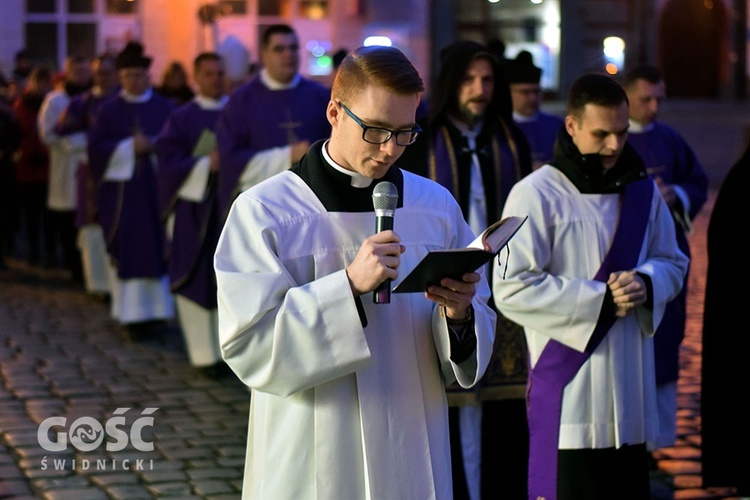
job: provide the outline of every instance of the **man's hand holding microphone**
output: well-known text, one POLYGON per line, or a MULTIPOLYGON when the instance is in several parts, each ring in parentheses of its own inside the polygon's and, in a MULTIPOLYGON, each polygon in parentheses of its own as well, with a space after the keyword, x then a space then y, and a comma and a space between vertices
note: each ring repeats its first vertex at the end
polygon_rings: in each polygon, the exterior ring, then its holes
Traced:
MULTIPOLYGON (((361 296, 373 290, 373 301, 380 304, 390 303, 391 281, 397 279, 400 256, 405 250, 405 246, 400 244, 400 238, 393 230, 393 218, 398 200, 398 190, 392 183, 384 181, 376 185, 373 194, 373 203, 376 214, 376 233, 364 240, 354 260, 346 269, 352 291, 355 296, 361 296)), ((476 292, 476 283, 480 281, 480 275, 475 272, 464 274, 462 281, 448 278, 441 279, 441 286, 432 286, 424 292, 426 298, 444 307, 447 317, 459 321, 466 318, 468 309, 476 292)))

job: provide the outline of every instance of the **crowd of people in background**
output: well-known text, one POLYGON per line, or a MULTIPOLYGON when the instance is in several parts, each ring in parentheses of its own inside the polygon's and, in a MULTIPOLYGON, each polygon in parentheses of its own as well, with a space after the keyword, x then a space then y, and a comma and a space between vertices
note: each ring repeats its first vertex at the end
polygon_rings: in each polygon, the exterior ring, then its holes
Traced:
MULTIPOLYGON (((265 406, 278 413, 291 412, 289 401, 275 393, 298 393, 300 405, 308 404, 306 393, 319 386, 301 380, 319 376, 331 402, 349 416, 352 401, 343 395, 360 383, 361 398, 371 398, 364 370, 348 383, 368 350, 396 348, 367 339, 352 348, 351 369, 340 366, 343 382, 336 395, 321 343, 321 367, 305 367, 296 355, 268 367, 245 344, 250 325, 270 336, 257 343, 273 354, 273 326, 250 313, 280 307, 276 317, 299 329, 298 309, 325 299, 333 312, 385 330, 396 325, 378 317, 383 309, 362 304, 354 275, 347 280, 356 298, 351 308, 326 287, 291 296, 288 281, 322 281, 328 247, 309 234, 311 246, 285 262, 288 282, 265 281, 246 269, 275 269, 275 240, 290 231, 281 224, 265 227, 275 213, 292 221, 318 212, 309 199, 285 208, 283 194, 297 182, 308 186, 328 210, 348 214, 341 220, 323 222, 320 229, 338 237, 342 254, 359 247, 353 222, 364 209, 358 198, 374 176, 349 150, 368 155, 345 141, 348 124, 373 151, 396 148, 392 181, 400 186, 412 183, 433 194, 424 177, 443 187, 433 193, 450 209, 450 225, 460 222, 476 234, 503 215, 529 214, 528 228, 511 245, 513 255, 504 269, 490 265, 455 309, 471 320, 444 318, 451 333, 494 321, 495 349, 476 366, 460 368, 468 356, 447 355, 440 360, 457 372, 456 383, 444 388, 448 405, 445 422, 428 409, 434 402, 425 396, 424 422, 391 407, 391 418, 424 428, 435 449, 414 437, 408 446, 431 448, 434 474, 442 464, 431 425, 446 425, 450 442, 451 480, 407 477, 386 486, 344 474, 349 465, 329 464, 345 491, 424 492, 451 485, 451 493, 435 496, 474 500, 535 493, 548 498, 636 498, 647 493, 648 452, 675 443, 678 350, 684 334, 690 224, 707 199, 708 179, 690 146, 675 130, 657 120, 658 105, 666 97, 663 76, 653 65, 634 68, 621 83, 606 75, 583 75, 573 84, 564 116, 543 111, 542 71, 527 51, 506 60, 502 42, 458 41, 442 49, 436 84, 422 99, 418 75, 401 53, 339 50, 335 55, 336 70, 345 63, 345 76, 330 87, 299 73, 299 40, 291 25, 272 25, 263 34, 257 71, 241 83, 227 81, 227 62, 217 51, 198 54, 189 72, 179 61, 169 63, 158 85, 151 82, 151 57, 139 42, 129 42, 119 54, 68 57, 59 73, 19 50, 10 76, 0 75, 0 270, 19 254, 31 265, 65 269, 73 283, 109 304, 112 317, 125 326, 134 343, 161 335, 172 319, 181 327, 190 364, 209 378, 239 376, 265 406), (481 374, 501 370, 503 340, 514 335, 525 338, 534 390, 523 399, 496 399, 482 394, 481 374), (610 241, 620 242, 617 193, 642 216, 640 246, 615 265, 607 259, 610 241), (561 367, 575 351, 584 355, 565 379, 569 387, 546 386, 549 357, 561 367), (367 65, 369 59, 392 63, 411 78, 405 91, 367 65), (515 470, 500 492, 496 490, 493 469, 515 470), (528 408, 528 402, 551 394, 558 406, 528 408), (303 262, 315 244, 323 262, 303 262), (352 162, 332 175, 319 159, 334 166, 352 162), (257 227, 258 234, 242 233, 247 222, 257 227), (476 291, 485 303, 468 307, 476 291), (240 207, 233 213, 236 199, 249 190, 240 207), (367 121, 378 114, 395 121, 367 121), (243 291, 257 297, 236 301, 243 291), (275 374, 288 363, 288 374, 275 374)), ((356 458, 368 431, 379 440, 385 435, 376 418, 358 439, 335 438, 356 458)), ((263 487, 245 477, 245 492, 292 492, 289 482, 279 475, 263 487)), ((372 459, 372 477, 391 482, 397 470, 381 456, 372 459)), ((423 351, 402 366, 378 366, 385 373, 411 373, 406 365, 428 363, 423 351)), ((415 307, 408 314, 415 329, 428 328, 430 313, 415 307)), ((248 474, 275 474, 248 461, 248 474)), ((329 491, 314 480, 299 491, 329 491)), ((468 345, 465 336, 451 339, 451 349, 468 345)), ((330 263, 331 280, 344 267, 330 263)), ((257 426, 277 425, 252 415, 257 426)), ((413 387, 421 397, 435 387, 413 387)), ((425 211, 430 201, 419 200, 414 207, 425 211)), ((268 452, 250 438, 260 457, 268 452)), ((318 446, 299 435, 302 446, 318 446)), ((439 234, 441 243, 456 235, 439 234)), ((427 296, 441 305, 442 295, 427 296)), ((298 413, 297 422, 313 425, 298 413)))

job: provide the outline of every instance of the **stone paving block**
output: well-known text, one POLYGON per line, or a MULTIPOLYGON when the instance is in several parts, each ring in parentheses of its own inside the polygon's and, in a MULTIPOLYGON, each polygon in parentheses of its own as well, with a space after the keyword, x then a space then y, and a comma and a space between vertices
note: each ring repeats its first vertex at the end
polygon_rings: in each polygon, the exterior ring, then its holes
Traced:
POLYGON ((140 500, 149 498, 153 498, 152 492, 146 487, 139 485, 117 485, 107 489, 107 492, 112 500, 131 500, 129 499, 140 500))
POLYGON ((233 435, 225 435, 223 436, 213 435, 211 436, 205 436, 200 438, 188 439, 187 442, 190 446, 196 447, 211 446, 227 444, 233 444, 237 442, 237 437, 233 435))
POLYGON ((236 457, 220 458, 216 461, 220 466, 224 467, 235 468, 239 470, 244 470, 245 454, 244 456, 244 450, 242 455, 237 455, 236 457))
POLYGON ((13 395, 17 398, 22 400, 49 396, 50 391, 44 387, 38 386, 33 387, 17 388, 12 390, 13 395))
POLYGON ((684 474, 673 477, 673 482, 675 486, 681 489, 698 489, 702 488, 702 476, 695 474, 684 474))
POLYGON ((165 483, 160 483, 147 485, 146 490, 156 497, 179 496, 181 499, 192 495, 193 491, 191 485, 186 482, 167 482, 165 483))
POLYGON ((676 446, 671 448, 662 449, 663 456, 668 459, 691 460, 699 460, 701 456, 701 452, 699 448, 694 447, 690 446, 676 446))
POLYGON ((174 428, 177 433, 181 433, 183 429, 187 430, 203 432, 213 429, 220 429, 222 421, 221 420, 209 421, 205 421, 197 420, 187 424, 184 423, 180 424, 174 424, 174 428))
POLYGON ((104 493, 94 488, 79 488, 75 489, 52 490, 44 492, 43 497, 44 500, 69 500, 73 499, 78 500, 107 500, 108 496, 104 493))
POLYGON ((110 473, 108 474, 93 474, 90 476, 90 480, 93 484, 106 488, 104 489, 117 485, 127 485, 140 484, 140 479, 136 474, 116 473, 110 473))
POLYGON ((164 436, 156 440, 155 444, 155 448, 162 453, 166 453, 174 450, 178 450, 186 448, 186 441, 183 439, 181 439, 182 433, 174 433, 171 437, 164 436), (180 435, 180 438, 176 437, 180 435))
POLYGON ((16 460, 12 455, 10 450, 6 447, 0 443, 0 466, 12 465, 16 466, 16 460))
MULTIPOLYGON (((156 472, 179 471, 183 471, 187 466, 187 460, 178 460, 172 459, 168 460, 164 459, 154 460, 154 464, 153 471, 156 472)), ((144 470, 143 474, 147 474, 149 472, 144 470)))
POLYGON ((85 478, 74 474, 70 474, 64 477, 37 478, 32 481, 34 487, 41 491, 46 491, 66 489, 66 490, 73 489, 82 488, 90 486, 90 482, 85 478))
POLYGON ((0 465, 0 481, 3 481, 16 479, 20 479, 24 478, 24 475, 20 469, 13 463, 9 465, 0 465))
POLYGON ((35 373, 28 373, 24 372, 23 374, 12 373, 4 377, 6 387, 11 390, 24 389, 37 389, 35 388, 48 389, 51 383, 42 376, 35 373))
POLYGON ((710 492, 697 488, 693 489, 686 489, 676 490, 674 494, 674 500, 704 500, 723 499, 726 497, 719 496, 710 492))
POLYGON ((33 498, 33 491, 27 483, 23 480, 8 479, 0 475, 0 498, 10 498, 17 499, 25 497, 33 498))
POLYGON ((144 471, 140 475, 146 483, 180 482, 180 481, 187 482, 188 478, 187 474, 182 470, 155 470, 151 471, 144 471))
POLYGON ((77 383, 68 385, 56 385, 53 389, 53 394, 66 399, 78 396, 89 396, 98 393, 98 389, 92 384, 84 380, 82 380, 77 383))
POLYGON ((67 399, 67 407, 69 415, 90 416, 94 417, 98 416, 102 417, 111 416, 112 413, 118 406, 106 396, 98 389, 92 388, 91 392, 81 397, 73 397, 67 399))
POLYGON ((240 415, 240 417, 221 423, 224 424, 220 427, 202 430, 202 434, 206 436, 223 436, 229 433, 244 441, 247 435, 247 430, 248 424, 247 415, 240 415))
POLYGON ((45 456, 49 455, 51 456, 50 452, 42 448, 38 443, 34 443, 34 445, 24 446, 13 446, 15 452, 20 459, 27 459, 39 461, 45 456))
POLYGON ((12 430, 8 431, 3 434, 5 443, 10 446, 15 447, 22 447, 32 445, 39 445, 38 436, 38 424, 32 424, 25 428, 12 430))
POLYGON ((227 494, 211 495, 207 495, 204 500, 240 500, 242 496, 238 493, 236 494, 227 494))
POLYGON ((193 480, 208 479, 235 479, 242 476, 242 470, 230 469, 215 467, 213 468, 208 468, 190 469, 186 470, 187 475, 193 480))
POLYGON ((701 466, 700 462, 693 460, 677 460, 667 459, 659 462, 659 468, 671 475, 676 476, 690 474, 701 474, 701 466))
POLYGON ((174 448, 176 449, 162 450, 166 460, 184 460, 198 458, 212 457, 214 453, 212 449, 202 448, 181 448, 183 449, 174 448))
POLYGON ((193 481, 192 485, 195 492, 203 497, 210 495, 221 494, 227 494, 236 493, 232 485, 225 481, 211 480, 200 480, 196 481, 193 481))

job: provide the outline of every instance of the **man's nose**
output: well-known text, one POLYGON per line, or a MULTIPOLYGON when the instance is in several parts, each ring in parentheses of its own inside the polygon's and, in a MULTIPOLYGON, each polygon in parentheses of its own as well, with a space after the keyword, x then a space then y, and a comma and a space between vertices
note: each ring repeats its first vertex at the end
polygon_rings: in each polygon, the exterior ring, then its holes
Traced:
POLYGON ((627 138, 612 134, 606 137, 605 143, 605 147, 610 150, 614 152, 620 150, 623 146, 627 138))
POLYGON ((396 134, 392 134, 392 135, 386 142, 381 144, 380 147, 381 150, 386 152, 392 156, 396 154, 402 147, 397 144, 396 139, 396 134))

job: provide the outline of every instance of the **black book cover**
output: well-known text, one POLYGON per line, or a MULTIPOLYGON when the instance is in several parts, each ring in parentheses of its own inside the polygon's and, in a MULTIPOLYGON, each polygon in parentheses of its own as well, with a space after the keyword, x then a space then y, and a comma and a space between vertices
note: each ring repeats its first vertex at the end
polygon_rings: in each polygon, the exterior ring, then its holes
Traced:
POLYGON ((446 277, 460 279, 462 275, 474 271, 497 255, 500 251, 516 233, 521 226, 526 221, 527 217, 509 216, 491 225, 468 246, 463 248, 448 249, 429 252, 405 278, 393 288, 392 293, 401 293, 424 292, 428 286, 439 284, 440 280, 446 277))

